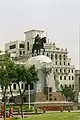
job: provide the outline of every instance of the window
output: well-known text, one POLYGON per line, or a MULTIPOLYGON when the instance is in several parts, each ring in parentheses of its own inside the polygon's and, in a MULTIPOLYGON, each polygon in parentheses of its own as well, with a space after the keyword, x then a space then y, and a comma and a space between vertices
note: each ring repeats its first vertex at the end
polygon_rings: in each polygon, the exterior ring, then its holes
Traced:
POLYGON ((27 49, 29 52, 29 42, 27 42, 27 49))
POLYGON ((52 98, 50 98, 49 101, 52 101, 52 98))
POLYGON ((20 55, 22 55, 22 51, 20 51, 20 55))
POLYGON ((60 76, 60 80, 62 80, 62 76, 60 76))
POLYGON ((55 58, 57 61, 58 57, 58 56, 59 55, 55 54, 55 58))
POLYGON ((16 90, 16 84, 13 84, 13 89, 16 90))
POLYGON ((74 80, 74 77, 72 75, 72 80, 74 80))
POLYGON ((21 85, 21 89, 23 89, 23 82, 21 85))
POLYGON ((9 46, 9 49, 13 49, 16 48, 16 44, 9 46))
POLYGON ((64 80, 66 80, 66 76, 64 76, 64 80))
POLYGON ((66 60, 65 57, 64 60, 66 60))
POLYGON ((65 55, 62 56, 65 58, 65 55))
POLYGON ((65 89, 67 87, 66 83, 65 85, 65 89))
POLYGON ((54 79, 55 81, 55 77, 54 75, 54 79))
POLYGON ((60 64, 61 66, 61 62, 60 60, 60 64))
POLYGON ((71 88, 71 84, 69 84, 69 88, 71 88))
POLYGON ((19 44, 19 48, 25 48, 25 44, 19 44))
POLYGON ((63 88, 63 85, 61 83, 60 87, 63 88))
POLYGON ((73 70, 72 68, 72 72, 73 74, 73 70))
POLYGON ((69 72, 70 74, 70 70, 69 68, 69 72))
POLYGON ((60 69, 60 72, 62 72, 62 69, 60 69))
POLYGON ((64 64, 65 66, 65 61, 64 64))
POLYGON ((51 54, 51 59, 53 59, 53 54, 51 54))
POLYGON ((68 66, 70 66, 70 63, 68 63, 68 66))
POLYGON ((56 73, 58 71, 56 68, 56 73))
POLYGON ((25 54, 25 51, 23 51, 23 54, 25 54))
POLYGON ((54 98, 54 102, 55 101, 58 99, 54 98))
POLYGON ((63 57, 64 61, 66 58, 65 54, 63 57))
POLYGON ((49 92, 52 92, 52 88, 49 88, 49 92))
POLYGON ((57 62, 56 60, 56 64, 57 66, 57 62))
POLYGON ((74 85, 72 85, 72 89, 74 89, 74 85))
POLYGON ((50 97, 52 97, 52 94, 49 94, 50 97))
POLYGON ((28 84, 25 84, 25 90, 28 90, 28 84))
POLYGON ((69 79, 70 81, 70 77, 69 75, 69 79))
POLYGON ((61 60, 61 55, 59 55, 59 59, 61 60))

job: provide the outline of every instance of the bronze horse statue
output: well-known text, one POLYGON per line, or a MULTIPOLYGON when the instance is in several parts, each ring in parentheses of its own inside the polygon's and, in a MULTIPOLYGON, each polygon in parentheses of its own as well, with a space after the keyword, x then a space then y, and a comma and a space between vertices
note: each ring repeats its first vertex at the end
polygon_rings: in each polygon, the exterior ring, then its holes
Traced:
POLYGON ((41 49, 44 49, 45 52, 44 43, 46 43, 46 37, 42 37, 44 38, 41 38, 33 44, 32 50, 32 54, 34 54, 35 49, 38 56, 39 55, 41 51, 41 49))

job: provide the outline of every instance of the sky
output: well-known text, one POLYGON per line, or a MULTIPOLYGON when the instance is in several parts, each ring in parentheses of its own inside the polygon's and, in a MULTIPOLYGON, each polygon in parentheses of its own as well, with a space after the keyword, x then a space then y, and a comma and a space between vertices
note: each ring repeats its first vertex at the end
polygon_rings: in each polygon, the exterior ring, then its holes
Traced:
POLYGON ((69 52, 69 55, 72 59, 71 63, 74 65, 75 65, 76 69, 78 69, 80 68, 79 57, 79 35, 80 17, 80 0, 0 0, 0 49, 3 49, 4 51, 4 44, 9 41, 16 40, 24 40, 24 31, 32 29, 42 29, 46 31, 47 33, 47 35, 50 40, 51 41, 56 43, 56 45, 62 48, 67 48, 69 52))

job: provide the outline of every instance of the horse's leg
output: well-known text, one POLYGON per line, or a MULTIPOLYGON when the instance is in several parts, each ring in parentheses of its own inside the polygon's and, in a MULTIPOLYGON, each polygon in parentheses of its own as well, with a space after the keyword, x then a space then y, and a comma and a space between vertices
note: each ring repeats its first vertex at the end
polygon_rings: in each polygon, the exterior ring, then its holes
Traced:
POLYGON ((39 48, 39 56, 41 52, 41 51, 39 48))
POLYGON ((32 54, 34 54, 34 43, 32 49, 32 54))
POLYGON ((44 47, 44 51, 45 53, 45 49, 44 47))
POLYGON ((37 52, 37 56, 38 54, 38 49, 36 50, 37 52))

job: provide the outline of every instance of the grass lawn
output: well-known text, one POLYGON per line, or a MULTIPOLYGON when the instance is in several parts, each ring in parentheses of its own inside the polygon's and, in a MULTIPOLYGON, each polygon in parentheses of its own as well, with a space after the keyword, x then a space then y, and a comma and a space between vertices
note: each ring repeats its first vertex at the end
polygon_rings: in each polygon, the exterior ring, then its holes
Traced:
MULTIPOLYGON (((66 113, 62 112, 64 113, 51 113, 39 115, 33 116, 29 118, 25 118, 22 120, 80 120, 80 113, 66 113)), ((18 119, 21 120, 23 119, 18 119)))

